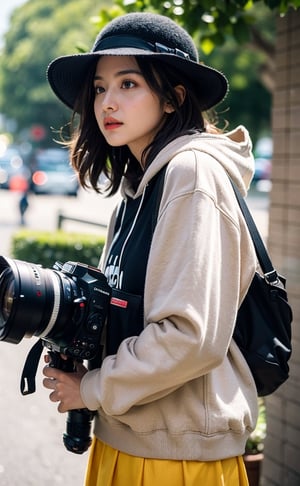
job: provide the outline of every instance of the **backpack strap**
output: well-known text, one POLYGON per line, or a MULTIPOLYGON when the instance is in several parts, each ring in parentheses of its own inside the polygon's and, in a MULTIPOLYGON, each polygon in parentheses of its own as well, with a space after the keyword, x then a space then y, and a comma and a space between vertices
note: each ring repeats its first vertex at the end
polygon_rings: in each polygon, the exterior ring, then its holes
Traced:
POLYGON ((269 284, 274 283, 278 281, 278 274, 274 268, 265 246, 258 230, 252 216, 246 203, 235 183, 229 178, 241 210, 245 219, 247 225, 255 248, 256 254, 262 270, 264 274, 264 277, 269 284))
POLYGON ((159 210, 162 195, 164 187, 165 177, 166 169, 167 171, 168 164, 166 164, 155 176, 156 180, 157 181, 155 181, 157 194, 155 207, 153 212, 152 219, 152 235, 154 232, 157 221, 159 210))

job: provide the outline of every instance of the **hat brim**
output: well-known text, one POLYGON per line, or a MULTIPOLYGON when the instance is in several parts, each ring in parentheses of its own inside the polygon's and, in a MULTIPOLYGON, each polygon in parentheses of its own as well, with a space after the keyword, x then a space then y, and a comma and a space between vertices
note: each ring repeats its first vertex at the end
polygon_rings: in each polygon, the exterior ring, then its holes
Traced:
POLYGON ((123 47, 125 48, 109 49, 88 53, 63 56, 53 60, 48 66, 47 75, 48 81, 54 93, 65 105, 74 110, 75 103, 84 83, 88 71, 92 64, 100 57, 105 55, 124 56, 128 55, 133 56, 146 57, 150 56, 163 61, 178 71, 182 72, 193 86, 200 99, 203 111, 210 109, 220 103, 226 95, 228 90, 228 83, 226 77, 220 72, 209 66, 189 60, 187 60, 174 54, 156 53, 132 47, 123 47))

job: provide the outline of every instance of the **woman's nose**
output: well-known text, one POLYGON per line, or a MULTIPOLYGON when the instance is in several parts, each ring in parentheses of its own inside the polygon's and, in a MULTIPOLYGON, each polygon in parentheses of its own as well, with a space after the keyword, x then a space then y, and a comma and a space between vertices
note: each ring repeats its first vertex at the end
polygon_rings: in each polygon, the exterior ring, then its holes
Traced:
POLYGON ((111 91, 107 91, 102 102, 102 108, 104 112, 112 111, 116 111, 118 106, 115 97, 111 91))

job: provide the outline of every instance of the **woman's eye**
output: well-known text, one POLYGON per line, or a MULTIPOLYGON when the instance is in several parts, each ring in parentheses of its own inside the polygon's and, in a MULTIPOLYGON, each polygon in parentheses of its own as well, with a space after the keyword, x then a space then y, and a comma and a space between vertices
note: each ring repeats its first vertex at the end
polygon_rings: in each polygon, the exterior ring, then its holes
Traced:
POLYGON ((122 88, 124 89, 128 89, 132 88, 136 86, 136 83, 130 80, 126 80, 122 82, 122 88))
POLYGON ((94 88, 96 96, 98 94, 102 94, 104 92, 104 88, 100 86, 95 86, 94 88))

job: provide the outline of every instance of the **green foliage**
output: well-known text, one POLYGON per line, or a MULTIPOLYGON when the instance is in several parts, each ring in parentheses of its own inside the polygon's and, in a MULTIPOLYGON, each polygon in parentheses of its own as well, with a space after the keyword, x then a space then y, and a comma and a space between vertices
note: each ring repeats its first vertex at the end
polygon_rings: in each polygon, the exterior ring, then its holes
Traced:
POLYGON ((226 121, 228 124, 228 129, 232 129, 235 125, 243 124, 248 128, 254 144, 261 135, 270 133, 270 126, 272 99, 271 94, 261 81, 259 76, 259 72, 264 63, 264 55, 252 49, 245 49, 243 45, 237 47, 231 38, 222 48, 215 49, 209 56, 203 56, 202 58, 206 64, 211 65, 224 72, 229 81, 230 88, 227 98, 217 108, 220 125, 222 127, 226 121))
POLYGON ((0 83, 0 110, 7 118, 16 120, 18 127, 18 133, 22 132, 24 138, 30 138, 30 128, 34 125, 43 125, 48 135, 45 142, 48 146, 53 137, 51 127, 58 129, 69 121, 70 113, 56 98, 48 85, 46 78, 46 72, 49 62, 60 55, 76 52, 77 45, 90 46, 95 36, 89 18, 99 10, 99 4, 95 6, 94 0, 86 0, 82 2, 72 0, 44 2, 44 0, 30 0, 13 12, 10 28, 5 37, 5 44, 1 54, 0 83))
POLYGON ((68 261, 72 261, 84 263, 97 267, 103 248, 105 242, 104 237, 93 235, 68 233, 61 230, 53 232, 44 232, 22 229, 13 235, 11 253, 13 258, 33 263, 40 264, 46 268, 51 268, 56 261, 64 262, 68 261))
POLYGON ((264 443, 266 436, 267 425, 266 422, 266 410, 265 403, 263 397, 258 399, 259 412, 258 419, 255 430, 251 434, 248 440, 247 439, 245 454, 257 454, 263 452, 264 448, 264 443))
POLYGON ((204 54, 209 54, 216 48, 224 44, 228 38, 233 38, 237 44, 248 42, 251 40, 251 31, 253 26, 256 26, 260 14, 263 8, 267 7, 277 13, 285 14, 289 7, 299 8, 299 0, 290 1, 285 0, 203 0, 200 2, 193 0, 168 0, 164 2, 157 0, 116 0, 115 3, 123 12, 144 11, 154 11, 172 18, 185 27, 192 35, 197 37, 199 41, 199 45, 204 54))

